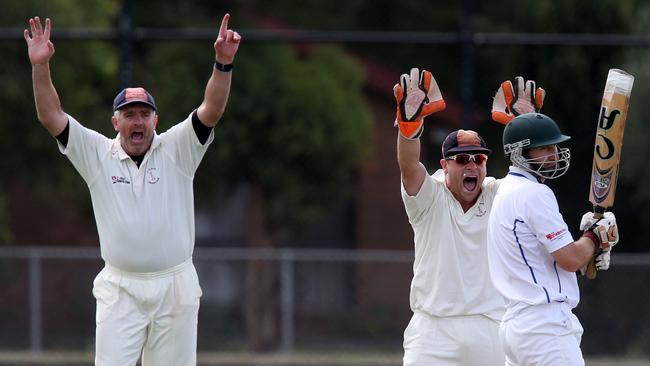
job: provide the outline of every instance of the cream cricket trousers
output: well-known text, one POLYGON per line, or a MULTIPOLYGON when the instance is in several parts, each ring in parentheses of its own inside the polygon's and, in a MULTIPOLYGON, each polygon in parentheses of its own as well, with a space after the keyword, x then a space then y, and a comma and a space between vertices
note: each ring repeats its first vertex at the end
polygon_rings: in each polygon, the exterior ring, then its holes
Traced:
POLYGON ((505 362, 505 357, 500 343, 498 339, 499 322, 482 315, 475 315, 451 317, 435 317, 419 312, 415 312, 404 333, 404 352, 403 366, 503 366, 505 362))
POLYGON ((196 366, 197 327, 199 304, 199 300, 202 294, 195 269, 190 259, 181 264, 161 272, 149 273, 133 273, 120 270, 107 264, 94 281, 93 294, 96 299, 96 345, 95 366, 128 366, 135 365, 141 355, 143 366, 196 366))
POLYGON ((503 344, 506 355, 506 366, 585 366, 580 346, 583 329, 578 319, 572 312, 570 306, 565 303, 553 302, 548 304, 530 306, 522 310, 509 320, 502 322, 499 332, 500 339, 503 344))

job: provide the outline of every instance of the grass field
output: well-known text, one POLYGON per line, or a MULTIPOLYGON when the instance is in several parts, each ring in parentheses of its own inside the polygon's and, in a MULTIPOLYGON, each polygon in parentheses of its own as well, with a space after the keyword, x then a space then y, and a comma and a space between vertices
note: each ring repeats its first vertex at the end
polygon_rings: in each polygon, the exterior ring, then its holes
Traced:
MULTIPOLYGON (((318 366, 398 366, 402 365, 401 354, 389 353, 368 353, 334 352, 317 352, 286 354, 281 353, 261 354, 217 352, 211 353, 198 353, 198 366, 318 366)), ((88 352, 47 352, 35 353, 23 351, 0 351, 0 366, 17 366, 21 365, 40 366, 91 366, 93 362, 93 354, 88 352)), ((650 359, 627 359, 599 358, 599 359, 586 359, 586 366, 650 366, 650 359)))

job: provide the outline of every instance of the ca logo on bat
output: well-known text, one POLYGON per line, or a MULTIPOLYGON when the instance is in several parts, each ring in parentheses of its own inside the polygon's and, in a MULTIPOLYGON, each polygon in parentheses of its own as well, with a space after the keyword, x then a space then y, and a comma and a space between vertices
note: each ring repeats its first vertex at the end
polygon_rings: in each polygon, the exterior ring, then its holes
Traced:
MULTIPOLYGON (((599 122, 598 126, 599 130, 608 131, 614 124, 616 119, 621 113, 620 111, 615 109, 608 115, 606 114, 607 110, 607 107, 602 107, 599 119, 599 122)), ((614 144, 612 142, 609 138, 599 131, 597 137, 601 139, 603 143, 606 147, 606 154, 603 154, 601 147, 601 143, 596 145, 596 152, 601 159, 605 160, 609 159, 614 156, 615 150, 614 144)))
MULTIPOLYGON (((603 160, 611 159, 616 153, 614 143, 602 132, 610 130, 614 126, 617 117, 621 115, 620 111, 616 109, 607 114, 607 108, 602 106, 599 118, 597 138, 602 143, 597 143, 595 147, 595 151, 599 158, 603 160)), ((592 190, 597 203, 601 202, 607 197, 610 187, 613 170, 613 166, 607 167, 600 167, 597 159, 595 162, 596 168, 592 178, 593 183, 592 190)))

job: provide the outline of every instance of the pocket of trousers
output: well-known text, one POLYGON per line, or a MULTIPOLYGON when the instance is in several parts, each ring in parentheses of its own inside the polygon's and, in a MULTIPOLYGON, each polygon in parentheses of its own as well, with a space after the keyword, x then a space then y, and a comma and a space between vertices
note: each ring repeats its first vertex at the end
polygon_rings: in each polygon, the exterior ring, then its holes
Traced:
POLYGON ((175 303, 181 306, 194 306, 198 305, 200 297, 202 296, 202 291, 198 280, 198 276, 194 267, 192 266, 191 268, 176 276, 175 275, 174 282, 175 303))
POLYGON ((117 302, 119 298, 119 285, 107 279, 106 273, 103 270, 95 279, 93 283, 93 289, 92 291, 93 295, 96 299, 96 322, 100 323, 107 319, 111 313, 114 306, 117 302))
POLYGON ((575 314, 574 314, 570 308, 563 308, 562 311, 565 318, 564 324, 567 331, 574 334, 578 334, 580 337, 583 333, 583 328, 579 320, 575 314))
POLYGON ((403 345, 405 349, 413 349, 417 348, 428 347, 428 342, 435 342, 438 337, 438 321, 423 313, 415 312, 412 317, 404 332, 404 338, 403 345))
POLYGON ((407 326, 404 331, 404 336, 403 345, 405 349, 413 343, 415 336, 415 332, 413 328, 415 327, 415 313, 411 318, 407 326))

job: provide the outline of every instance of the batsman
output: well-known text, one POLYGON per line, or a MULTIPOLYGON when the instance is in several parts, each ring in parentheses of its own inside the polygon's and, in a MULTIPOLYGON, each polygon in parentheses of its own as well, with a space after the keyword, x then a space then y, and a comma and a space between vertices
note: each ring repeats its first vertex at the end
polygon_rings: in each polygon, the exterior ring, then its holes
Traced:
POLYGON ((571 138, 563 134, 554 119, 539 113, 526 113, 518 116, 508 122, 503 132, 503 149, 511 164, 508 174, 502 179, 492 206, 487 231, 489 273, 495 287, 507 300, 505 313, 499 328, 499 337, 506 355, 506 365, 513 366, 537 365, 544 366, 584 366, 580 345, 583 329, 578 319, 572 312, 580 300, 579 289, 575 272, 582 268, 595 256, 597 269, 608 270, 610 249, 618 243, 616 220, 613 212, 607 212, 599 220, 592 211, 584 214, 580 224, 583 234, 575 241, 563 219, 554 193, 545 183, 566 173, 570 165, 570 150, 560 146, 571 138))
POLYGON ((32 73, 34 96, 39 121, 58 142, 59 149, 70 161, 89 187, 99 237, 101 253, 105 266, 94 280, 93 294, 96 299, 96 342, 95 365, 123 366, 136 364, 140 358, 144 366, 155 365, 196 366, 197 322, 201 290, 192 260, 194 241, 193 176, 214 135, 213 129, 224 113, 230 90, 233 62, 241 38, 238 33, 228 28, 229 15, 225 14, 214 45, 215 63, 206 67, 206 74, 210 73, 202 103, 183 120, 161 134, 155 132, 158 121, 157 106, 151 94, 141 87, 127 88, 119 92, 113 102, 111 121, 117 136, 110 138, 87 128, 63 110, 50 73, 50 61, 55 52, 51 37, 51 20, 46 18, 44 28, 38 16, 29 20, 29 29, 24 31, 32 73))

